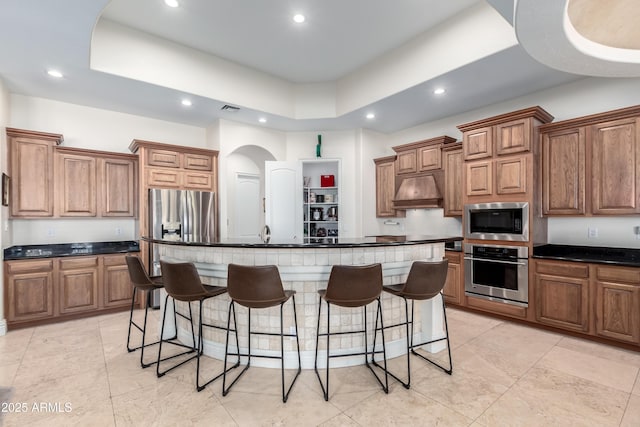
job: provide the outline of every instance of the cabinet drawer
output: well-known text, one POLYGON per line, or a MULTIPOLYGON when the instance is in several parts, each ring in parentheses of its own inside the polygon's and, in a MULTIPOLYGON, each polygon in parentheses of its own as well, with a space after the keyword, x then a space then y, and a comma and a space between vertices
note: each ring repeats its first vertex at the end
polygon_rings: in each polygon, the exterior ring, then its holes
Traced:
POLYGON ((598 280, 620 282, 625 282, 640 285, 640 268, 626 268, 622 267, 600 266, 596 266, 596 276, 598 280))
POLYGON ((126 265, 126 262, 125 257, 129 254, 119 254, 115 255, 107 255, 103 256, 103 262, 104 266, 125 265, 126 265))
POLYGON ((60 263, 59 266, 61 270, 77 269, 81 268, 92 267, 96 267, 98 264, 98 258, 96 257, 87 256, 87 257, 70 258, 66 259, 60 259, 60 263))
POLYGON ((53 259, 45 259, 43 260, 39 260, 11 261, 5 263, 7 269, 7 273, 10 274, 24 273, 41 272, 51 271, 53 268, 53 259))
POLYGON ((536 273, 576 278, 588 278, 589 274, 589 268, 587 264, 567 263, 558 263, 544 262, 536 261, 536 273))
POLYGON ((180 168, 180 157, 179 153, 175 151, 155 149, 149 149, 148 153, 147 164, 151 166, 155 166, 171 168, 180 168))
POLYGON ((192 170, 211 171, 213 170, 213 160, 211 156, 202 155, 186 153, 184 155, 184 169, 192 170))
POLYGON ((179 171, 158 169, 153 169, 149 168, 147 171, 148 186, 152 187, 171 188, 179 188, 181 184, 180 181, 180 177, 181 173, 179 171))

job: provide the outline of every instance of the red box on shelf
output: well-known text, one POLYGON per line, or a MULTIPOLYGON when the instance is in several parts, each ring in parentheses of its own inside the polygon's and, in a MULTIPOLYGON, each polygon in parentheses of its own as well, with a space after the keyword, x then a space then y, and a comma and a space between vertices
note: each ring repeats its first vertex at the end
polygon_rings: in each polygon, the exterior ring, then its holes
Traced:
POLYGON ((335 179, 334 175, 321 175, 321 180, 320 178, 321 183, 321 187, 334 187, 335 185, 335 179))

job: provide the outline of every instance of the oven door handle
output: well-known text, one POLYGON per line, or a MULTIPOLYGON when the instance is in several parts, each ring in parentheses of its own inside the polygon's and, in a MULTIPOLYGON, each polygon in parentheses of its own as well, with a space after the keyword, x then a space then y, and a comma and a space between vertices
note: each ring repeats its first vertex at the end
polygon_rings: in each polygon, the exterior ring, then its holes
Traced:
POLYGON ((465 257, 467 256, 464 257, 465 260, 476 261, 482 261, 496 263, 505 264, 516 265, 520 265, 524 266, 528 264, 525 262, 520 262, 506 261, 494 259, 484 258, 465 257))

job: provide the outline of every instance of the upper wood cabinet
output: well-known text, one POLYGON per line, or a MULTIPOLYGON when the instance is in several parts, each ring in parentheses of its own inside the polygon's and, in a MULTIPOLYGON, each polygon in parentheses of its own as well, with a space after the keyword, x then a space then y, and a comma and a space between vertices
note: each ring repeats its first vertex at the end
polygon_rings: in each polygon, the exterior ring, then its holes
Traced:
POLYGON ((640 213, 640 106, 637 106, 550 124, 541 126, 542 159, 543 215, 631 215, 640 213))
POLYGON ((374 158, 376 174, 376 217, 389 217, 404 216, 404 211, 393 209, 393 200, 395 193, 395 164, 396 156, 389 156, 375 159, 374 158))
POLYGON ((401 175, 425 172, 429 171, 442 169, 442 155, 441 150, 444 144, 455 142, 455 139, 447 136, 443 136, 392 147, 396 154, 396 167, 395 171, 396 175, 401 175))
POLYGON ((447 147, 443 148, 443 160, 445 175, 444 216, 462 216, 463 210, 463 154, 461 144, 451 144, 447 147))
POLYGON ((71 148, 57 148, 55 155, 56 216, 63 217, 133 217, 137 215, 137 159, 133 155, 104 152, 71 148))
POLYGON ((9 174, 11 178, 10 199, 10 211, 12 217, 52 217, 54 213, 54 174, 53 151, 55 146, 61 143, 63 139, 62 135, 24 130, 11 128, 7 128, 9 164, 9 174))
POLYGON ((533 107, 457 126, 463 132, 464 174, 464 203, 511 201, 520 201, 537 202, 535 183, 538 173, 534 169, 538 162, 538 154, 533 145, 538 136, 537 129, 541 124, 549 122, 554 118, 541 107, 533 107))

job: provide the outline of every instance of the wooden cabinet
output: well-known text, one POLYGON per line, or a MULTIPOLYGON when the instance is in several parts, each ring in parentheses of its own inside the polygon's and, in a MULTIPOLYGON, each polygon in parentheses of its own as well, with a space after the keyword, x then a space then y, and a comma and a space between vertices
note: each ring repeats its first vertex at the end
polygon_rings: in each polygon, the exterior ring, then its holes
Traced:
POLYGON ((591 127, 591 133, 592 197, 592 214, 612 215, 640 213, 640 118, 631 117, 618 120, 596 124, 591 127))
POLYGON ((398 152, 397 156, 396 165, 396 174, 400 175, 404 174, 417 173, 417 154, 415 148, 414 149, 398 152))
POLYGON ((102 271, 103 307, 115 307, 130 306, 133 289, 129 277, 128 268, 125 259, 125 255, 118 254, 116 255, 107 255, 103 256, 102 271))
POLYGON ((54 317, 53 261, 49 259, 42 260, 29 260, 9 261, 5 262, 5 277, 6 291, 5 295, 7 311, 7 319, 9 323, 16 322, 38 320, 54 317))
POLYGON ((447 136, 443 136, 393 147, 392 147, 396 154, 396 175, 401 175, 418 173, 442 169, 442 147, 446 144, 455 142, 455 139, 447 136))
POLYGON ((104 217, 137 217, 137 160, 133 159, 105 157, 98 159, 99 175, 101 177, 99 210, 98 215, 104 217))
POLYGON ((542 133, 541 143, 542 147, 542 214, 547 215, 582 215, 586 213, 585 196, 585 127, 576 127, 563 130, 546 132, 542 133))
POLYGON ((640 106, 636 106, 545 125, 540 127, 542 146, 542 185, 543 215, 632 215, 640 213, 640 106))
POLYGON ((9 328, 30 326, 87 316, 129 308, 131 303, 132 289, 124 254, 109 254, 105 255, 95 255, 4 261, 5 291, 4 296, 9 328))
POLYGON ((533 204, 538 198, 534 187, 538 174, 536 167, 538 154, 532 142, 538 139, 537 129, 541 124, 549 122, 554 118, 540 107, 533 107, 458 126, 463 133, 463 149, 465 164, 464 170, 465 179, 464 203, 512 201, 526 201, 533 204))
POLYGON ((63 258, 59 260, 59 268, 58 279, 56 284, 58 300, 59 314, 65 314, 96 310, 99 305, 98 282, 98 257, 94 256, 83 256, 85 257, 63 258))
POLYGON ((540 323, 564 329, 585 333, 589 332, 590 309, 589 298, 589 266, 585 264, 535 260, 535 296, 536 320, 540 323))
POLYGON ((442 291, 446 303, 450 303, 460 305, 462 302, 464 295, 464 281, 462 273, 462 265, 461 260, 462 252, 445 251, 445 257, 448 261, 448 270, 446 282, 442 291))
POLYGON ((442 162, 441 145, 439 144, 432 146, 421 147, 416 150, 418 163, 417 166, 417 172, 423 172, 433 170, 442 169, 442 162))
POLYGON ((616 267, 595 265, 595 285, 596 291, 595 300, 596 334, 605 337, 636 344, 640 344, 640 268, 634 268, 616 267))
POLYGON ((404 212, 393 209, 393 199, 395 195, 395 164, 396 156, 388 156, 386 157, 374 159, 376 175, 376 217, 393 217, 401 215, 404 212))
POLYGON ((97 167, 97 161, 95 157, 86 155, 75 154, 74 152, 62 151, 57 151, 55 155, 55 160, 56 216, 64 217, 71 216, 90 216, 95 217, 97 213, 97 187, 96 183, 97 167))
POLYGON ((8 139, 9 173, 11 177, 10 200, 10 212, 12 217, 52 217, 54 213, 54 193, 53 178, 54 174, 53 153, 54 147, 62 142, 63 135, 38 132, 11 128, 6 128, 8 139))
POLYGON ((443 161, 445 173, 444 208, 444 216, 456 216, 461 217, 463 212, 463 156, 461 144, 452 144, 452 148, 443 149, 443 161))

